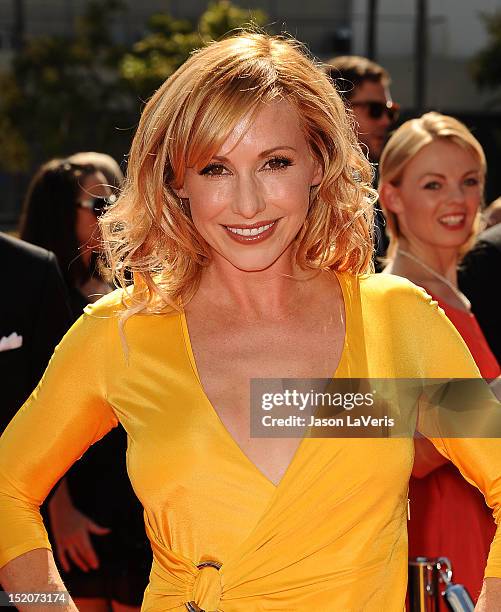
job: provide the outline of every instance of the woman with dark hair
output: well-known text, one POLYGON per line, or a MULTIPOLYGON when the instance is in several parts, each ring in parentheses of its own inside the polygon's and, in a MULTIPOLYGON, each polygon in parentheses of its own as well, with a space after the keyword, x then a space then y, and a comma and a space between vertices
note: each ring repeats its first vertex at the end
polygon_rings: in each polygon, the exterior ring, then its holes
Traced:
POLYGON ((100 243, 97 211, 104 209, 104 200, 111 192, 107 186, 105 176, 92 164, 75 164, 66 159, 54 159, 42 165, 30 183, 24 203, 20 227, 20 237, 26 241, 53 251, 57 258, 68 288, 71 306, 76 320, 80 315, 85 305, 109 291, 111 287, 96 274, 95 251, 100 243))
MULTIPOLYGON (((111 606, 114 611, 137 610, 141 602, 151 561, 144 530, 140 506, 126 477, 125 457, 127 442, 123 427, 117 427, 102 441, 94 446, 62 479, 47 505, 51 536, 63 578, 81 611, 106 612, 111 606)), ((84 307, 110 291, 110 286, 101 279, 97 270, 97 258, 101 240, 98 220, 114 187, 119 187, 123 177, 116 162, 107 155, 88 152, 62 160, 51 160, 40 168, 30 183, 25 201, 21 225, 21 236, 27 241, 53 250, 63 271, 69 295, 74 321, 81 315, 84 307), (107 175, 100 169, 104 165, 107 175)))

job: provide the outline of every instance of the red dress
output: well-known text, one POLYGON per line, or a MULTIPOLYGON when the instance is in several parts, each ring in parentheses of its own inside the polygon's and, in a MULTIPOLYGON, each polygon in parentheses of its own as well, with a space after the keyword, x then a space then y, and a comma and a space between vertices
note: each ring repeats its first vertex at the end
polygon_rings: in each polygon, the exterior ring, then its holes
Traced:
MULTIPOLYGON (((490 508, 486 505, 483 495, 474 487, 466 482, 458 470, 452 463, 448 462, 423 478, 411 477, 409 494, 411 506, 409 526, 409 557, 425 556, 430 557, 447 556, 452 562, 454 582, 465 585, 475 602, 479 595, 490 545, 495 533, 495 525, 490 508)), ((469 349, 483 377, 489 379, 498 377, 501 372, 499 364, 490 349, 474 315, 458 309, 434 297, 463 338, 469 349)))

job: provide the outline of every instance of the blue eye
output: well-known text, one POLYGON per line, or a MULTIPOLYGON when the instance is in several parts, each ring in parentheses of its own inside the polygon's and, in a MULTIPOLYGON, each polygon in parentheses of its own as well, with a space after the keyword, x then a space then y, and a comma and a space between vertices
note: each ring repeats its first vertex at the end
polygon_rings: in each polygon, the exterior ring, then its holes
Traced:
POLYGON ((464 182, 465 185, 468 186, 475 186, 479 184, 479 179, 475 177, 468 177, 464 182))

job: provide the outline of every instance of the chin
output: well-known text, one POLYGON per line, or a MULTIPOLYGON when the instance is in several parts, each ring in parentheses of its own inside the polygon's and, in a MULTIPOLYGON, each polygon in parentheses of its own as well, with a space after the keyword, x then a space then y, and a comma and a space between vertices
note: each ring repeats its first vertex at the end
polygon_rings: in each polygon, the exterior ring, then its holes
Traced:
POLYGON ((452 249, 458 252, 467 245, 471 238, 471 233, 466 237, 459 237, 455 240, 437 240, 432 244, 436 247, 443 249, 452 249))
POLYGON ((244 272, 261 272, 270 268, 275 264, 279 257, 273 258, 268 255, 267 257, 257 257, 251 255, 247 257, 232 257, 223 255, 227 262, 237 269, 244 272))
POLYGON ((280 262, 286 263, 286 259, 291 257, 290 244, 284 248, 279 244, 270 244, 262 243, 261 245, 249 246, 244 245, 235 247, 226 245, 219 245, 221 248, 213 249, 214 255, 225 260, 229 264, 240 271, 247 272, 261 272, 269 269, 280 262))

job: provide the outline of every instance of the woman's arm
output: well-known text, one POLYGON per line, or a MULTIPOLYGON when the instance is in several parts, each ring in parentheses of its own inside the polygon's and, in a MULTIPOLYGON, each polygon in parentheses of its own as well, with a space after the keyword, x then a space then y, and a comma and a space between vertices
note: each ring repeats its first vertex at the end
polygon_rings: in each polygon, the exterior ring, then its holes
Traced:
MULTIPOLYGON (((70 466, 83 455, 89 446, 101 438, 119 422, 107 400, 107 342, 109 326, 117 321, 108 317, 85 315, 71 329, 58 347, 40 384, 11 422, 0 439, 0 569, 19 556, 36 549, 51 549, 40 513, 40 505, 54 485, 60 480, 70 466)), ((46 563, 32 571, 48 584, 52 577, 52 567, 46 563), (40 571, 47 574, 40 577, 40 571)), ((12 583, 10 587, 19 592, 24 588, 24 583, 12 583)), ((22 569, 28 576, 32 570, 26 567, 22 569)))
POLYGON ((465 343, 443 312, 428 296, 415 290, 419 303, 412 305, 406 303, 406 325, 400 333, 413 329, 412 334, 406 336, 406 352, 417 356, 421 381, 425 381, 426 387, 419 414, 418 431, 429 438, 439 453, 457 467, 468 482, 478 488, 483 494, 487 504, 492 510, 497 530, 491 546, 485 571, 487 599, 483 597, 480 606, 488 602, 488 608, 477 608, 483 612, 501 611, 501 592, 498 588, 501 570, 501 408, 491 389, 481 375, 465 343))
POLYGON ((500 609, 499 603, 501 600, 501 578, 485 578, 480 596, 475 607, 475 612, 496 612, 500 609))
MULTIPOLYGON (((435 470, 448 462, 448 461, 433 445, 427 438, 420 436, 415 439, 415 457, 412 475, 417 478, 423 478, 435 470)), ((501 378, 497 378, 489 382, 490 388, 499 400, 501 397, 501 378)))
MULTIPOLYGON (((72 612, 78 610, 67 593, 54 561, 51 551, 44 549, 35 549, 18 556, 5 565, 0 571, 0 580, 3 590, 12 593, 32 593, 63 592, 67 598, 66 604, 57 604, 57 609, 61 612, 72 612)), ((35 609, 42 612, 54 612, 54 604, 45 606, 16 603, 16 607, 22 612, 35 609)))

